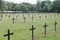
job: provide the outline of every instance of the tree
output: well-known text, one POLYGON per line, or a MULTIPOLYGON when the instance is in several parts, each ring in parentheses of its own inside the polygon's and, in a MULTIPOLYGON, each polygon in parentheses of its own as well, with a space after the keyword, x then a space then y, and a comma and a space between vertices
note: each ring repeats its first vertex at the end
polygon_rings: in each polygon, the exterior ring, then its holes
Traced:
POLYGON ((13 11, 15 6, 15 3, 11 2, 6 2, 6 3, 8 7, 7 11, 8 10, 9 11, 13 11))
POLYGON ((20 6, 18 4, 13 7, 13 11, 20 11, 20 6))
POLYGON ((60 0, 55 0, 52 5, 52 6, 51 10, 56 11, 57 11, 59 15, 60 9, 60 0))
POLYGON ((6 6, 7 7, 4 1, 2 0, 0 0, 0 11, 2 11, 6 10, 6 6))
POLYGON ((28 10, 27 6, 24 4, 20 4, 20 11, 27 12, 28 10))
POLYGON ((2 11, 2 14, 1 15, 3 19, 3 10, 4 12, 7 8, 7 7, 4 1, 2 0, 0 0, 0 11, 2 11))
POLYGON ((36 6, 37 5, 34 4, 30 5, 29 11, 36 11, 36 6))
POLYGON ((51 1, 50 0, 46 0, 44 6, 43 10, 46 12, 47 12, 51 10, 51 1))
POLYGON ((41 0, 37 0, 36 10, 39 12, 41 9, 41 0))

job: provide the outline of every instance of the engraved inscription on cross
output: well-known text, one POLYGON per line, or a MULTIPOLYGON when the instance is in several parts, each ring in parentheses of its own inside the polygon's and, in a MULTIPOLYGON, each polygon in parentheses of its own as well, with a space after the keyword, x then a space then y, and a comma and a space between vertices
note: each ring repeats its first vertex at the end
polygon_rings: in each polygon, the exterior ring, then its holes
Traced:
POLYGON ((8 36, 8 40, 10 40, 10 35, 14 34, 9 32, 11 31, 8 29, 8 34, 5 34, 4 37, 7 36, 8 36))
POLYGON ((34 40, 34 29, 37 29, 33 27, 35 26, 33 25, 32 24, 32 29, 29 30, 32 30, 32 40, 34 40))
POLYGON ((47 25, 46 22, 44 26, 43 26, 45 30, 44 31, 45 37, 46 35, 46 29, 47 25))

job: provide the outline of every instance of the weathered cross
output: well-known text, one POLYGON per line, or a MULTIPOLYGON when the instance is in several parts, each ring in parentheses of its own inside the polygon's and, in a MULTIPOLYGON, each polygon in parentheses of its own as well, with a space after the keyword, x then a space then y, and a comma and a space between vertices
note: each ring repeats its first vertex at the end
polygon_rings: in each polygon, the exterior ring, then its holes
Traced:
POLYGON ((32 20, 33 22, 33 18, 34 18, 32 14, 32 20))
POLYGON ((56 27, 57 23, 56 20, 54 26, 55 24, 55 33, 56 31, 56 27))
POLYGON ((9 32, 11 31, 8 29, 8 34, 4 35, 5 36, 3 37, 8 36, 8 40, 10 40, 10 35, 14 34, 9 32))
POLYGON ((24 21, 25 23, 25 19, 26 19, 24 15, 23 19, 24 17, 24 21))
POLYGON ((45 28, 44 33, 46 36, 46 30, 47 24, 45 22, 45 25, 43 27, 45 28))
POLYGON ((24 23, 26 18, 24 15, 23 15, 24 23))
POLYGON ((13 22, 14 25, 14 20, 16 19, 12 18, 13 22))
POLYGON ((33 25, 32 24, 32 29, 29 30, 32 30, 32 40, 34 40, 34 29, 37 29, 33 27, 35 26, 33 25))

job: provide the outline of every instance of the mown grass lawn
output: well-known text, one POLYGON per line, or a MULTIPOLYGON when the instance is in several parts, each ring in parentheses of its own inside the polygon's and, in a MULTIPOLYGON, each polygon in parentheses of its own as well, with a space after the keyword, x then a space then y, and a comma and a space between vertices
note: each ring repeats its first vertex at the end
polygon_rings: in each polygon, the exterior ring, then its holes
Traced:
MULTIPOLYGON (((31 40, 31 31, 28 29, 31 29, 32 25, 33 24, 36 29, 34 31, 34 36, 35 40, 60 40, 60 15, 59 17, 56 13, 55 15, 55 17, 53 13, 49 14, 51 13, 47 14, 46 13, 47 17, 46 18, 44 13, 42 14, 41 12, 39 15, 41 15, 41 17, 40 19, 38 15, 38 14, 33 14, 34 16, 34 20, 33 18, 34 21, 32 23, 32 17, 31 19, 32 16, 32 12, 29 17, 28 14, 25 14, 26 20, 25 24, 23 18, 22 14, 19 14, 19 15, 16 19, 16 15, 18 15, 18 14, 14 14, 15 22, 13 25, 12 21, 13 15, 12 13, 10 19, 9 17, 6 17, 6 14, 3 14, 3 18, 1 22, 0 20, 0 40, 7 40, 7 37, 2 36, 5 34, 7 34, 7 30, 10 29, 10 32, 13 32, 15 34, 11 35, 11 40, 31 40), (47 34, 45 38, 44 37, 44 28, 43 27, 45 23, 46 22, 48 26, 47 27, 47 34), (55 33, 54 29, 55 25, 54 27, 55 19, 57 22, 57 31, 55 33), (51 14, 51 18, 50 16, 51 14)), ((9 16, 9 14, 7 15, 8 16, 9 16)))

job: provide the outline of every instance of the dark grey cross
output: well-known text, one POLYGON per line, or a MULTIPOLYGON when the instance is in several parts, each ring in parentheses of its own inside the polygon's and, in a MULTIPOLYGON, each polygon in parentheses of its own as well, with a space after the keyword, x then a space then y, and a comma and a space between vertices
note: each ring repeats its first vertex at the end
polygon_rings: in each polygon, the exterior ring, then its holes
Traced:
POLYGON ((26 18, 24 15, 23 15, 24 23, 26 18))
POLYGON ((45 36, 46 34, 46 29, 47 25, 46 22, 44 26, 43 26, 45 30, 44 31, 45 36))
POLYGON ((26 18, 26 17, 22 17, 24 18, 24 23, 26 18))
POLYGON ((34 18, 32 14, 32 20, 33 22, 33 18, 34 18))
POLYGON ((56 31, 56 27, 57 23, 56 20, 54 26, 55 24, 55 33, 56 31))
POLYGON ((32 40, 34 40, 34 29, 37 29, 33 27, 35 26, 33 25, 32 24, 32 29, 29 30, 32 30, 32 40))
POLYGON ((12 18, 13 23, 14 25, 14 20, 16 19, 12 18))
POLYGON ((11 31, 8 29, 8 34, 4 35, 5 36, 3 37, 8 36, 8 40, 10 40, 10 35, 14 34, 9 32, 11 31))

